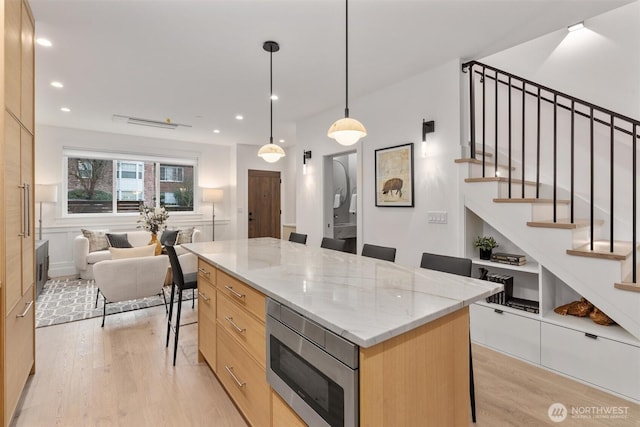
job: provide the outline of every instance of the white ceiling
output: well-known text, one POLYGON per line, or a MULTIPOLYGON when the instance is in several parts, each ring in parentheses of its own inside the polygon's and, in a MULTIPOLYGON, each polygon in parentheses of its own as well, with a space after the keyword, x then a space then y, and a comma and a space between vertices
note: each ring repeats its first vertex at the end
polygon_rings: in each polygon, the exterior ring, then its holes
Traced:
MULTIPOLYGON (((295 121, 332 107, 344 108, 344 0, 30 0, 36 21, 36 36, 49 38, 54 46, 36 48, 36 123, 135 135, 220 144, 267 144, 269 133, 269 54, 262 49, 263 41, 276 40, 282 49, 273 55, 274 91, 280 98, 274 102, 274 140, 285 139, 284 146, 295 144, 295 121), (114 122, 111 115, 117 114, 192 125, 166 130, 114 122), (66 87, 57 89, 50 86, 52 80, 62 81, 66 87), (71 108, 70 114, 59 111, 62 105, 71 108), (233 117, 242 113, 245 118, 241 123, 233 117)), ((626 0, 411 0, 352 0, 349 4, 349 54, 351 99, 411 76, 455 58, 477 59, 630 2, 626 0)), ((352 108, 351 115, 358 119, 358 112, 352 108)))

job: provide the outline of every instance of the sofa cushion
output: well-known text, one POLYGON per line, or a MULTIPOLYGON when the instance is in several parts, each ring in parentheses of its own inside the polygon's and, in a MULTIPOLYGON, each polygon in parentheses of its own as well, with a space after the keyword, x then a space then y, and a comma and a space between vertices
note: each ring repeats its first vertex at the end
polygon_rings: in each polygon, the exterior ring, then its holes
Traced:
POLYGON ((167 245, 172 246, 176 244, 177 239, 178 235, 180 232, 180 230, 164 230, 161 235, 160 242, 163 245, 167 245))
POLYGON ((93 252, 108 249, 109 245, 106 236, 105 231, 101 230, 93 230, 81 229, 83 234, 89 241, 89 252, 93 252))
POLYGON ((154 256, 156 245, 149 245, 145 246, 130 248, 109 248, 109 251, 113 260, 120 259, 141 257, 154 256))
POLYGON ((109 251, 110 250, 104 250, 100 251, 97 251, 87 254, 86 259, 87 264, 94 264, 100 261, 107 260, 111 259, 111 255, 109 251))
POLYGON ((183 230, 180 230, 175 244, 178 245, 186 243, 192 243, 192 240, 194 231, 194 227, 190 227, 183 230))
POLYGON ((110 247, 119 248, 131 248, 133 247, 128 240, 126 233, 120 234, 106 233, 107 240, 110 247))

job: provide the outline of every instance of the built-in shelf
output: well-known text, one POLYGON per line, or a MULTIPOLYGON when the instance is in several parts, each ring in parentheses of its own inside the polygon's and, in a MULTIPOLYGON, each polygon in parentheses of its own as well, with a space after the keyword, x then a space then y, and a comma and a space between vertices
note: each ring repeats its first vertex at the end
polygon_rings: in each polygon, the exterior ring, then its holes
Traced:
POLYGON ((484 301, 477 301, 476 304, 480 305, 496 310, 501 310, 506 313, 510 313, 529 318, 536 320, 540 320, 540 314, 526 311, 499 304, 491 303, 484 301))
POLYGON ((518 271, 537 274, 539 273, 539 265, 535 262, 531 262, 527 261, 527 264, 520 266, 513 265, 485 260, 479 258, 473 257, 471 259, 473 264, 487 266, 494 268, 498 268, 502 269, 518 271))

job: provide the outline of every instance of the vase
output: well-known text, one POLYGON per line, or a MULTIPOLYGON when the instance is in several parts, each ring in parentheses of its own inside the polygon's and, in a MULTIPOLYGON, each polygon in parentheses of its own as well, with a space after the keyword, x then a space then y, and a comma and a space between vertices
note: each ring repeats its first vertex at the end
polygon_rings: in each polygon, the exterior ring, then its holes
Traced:
POLYGON ((157 237, 157 233, 151 233, 151 239, 149 243, 147 244, 150 245, 155 244, 156 246, 155 251, 155 255, 160 255, 162 252, 162 246, 160 242, 157 237))
POLYGON ((480 259, 485 260, 489 260, 491 259, 492 249, 484 249, 480 248, 479 251, 479 255, 480 259))

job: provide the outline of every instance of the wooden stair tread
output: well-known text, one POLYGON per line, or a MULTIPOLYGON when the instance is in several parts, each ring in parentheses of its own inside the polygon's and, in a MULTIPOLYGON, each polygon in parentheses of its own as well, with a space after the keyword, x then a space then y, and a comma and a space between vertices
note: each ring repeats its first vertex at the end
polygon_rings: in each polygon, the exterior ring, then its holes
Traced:
POLYGON ((610 241, 596 241, 594 244, 594 249, 590 251, 590 245, 588 244, 572 249, 566 250, 567 254, 577 256, 591 257, 605 259, 618 260, 622 261, 628 258, 632 252, 632 242, 614 241, 614 251, 610 252, 610 241))
MULTIPOLYGON (((574 219, 573 224, 567 217, 562 219, 558 219, 555 223, 553 220, 545 220, 531 221, 527 222, 527 226, 533 227, 546 228, 569 229, 575 229, 590 226, 590 221, 587 219, 574 219)), ((602 220, 595 220, 593 225, 601 225, 605 222, 602 220)))
MULTIPOLYGON (((469 183, 482 182, 504 182, 508 183, 508 178, 502 177, 480 177, 478 178, 465 178, 465 182, 469 183)), ((518 179, 513 179, 510 181, 514 184, 522 184, 522 180, 518 179)), ((524 184, 527 185, 531 185, 536 186, 536 182, 532 181, 525 181, 524 184)))
POLYGON ((640 292, 640 284, 631 282, 618 282, 620 283, 615 283, 614 286, 615 288, 627 291, 638 292, 640 292))
POLYGON ((486 153, 481 150, 476 150, 476 156, 478 156, 482 157, 484 155, 486 157, 492 157, 494 156, 492 152, 486 152, 486 153))
MULTIPOLYGON (((467 163, 479 165, 482 165, 482 160, 478 159, 470 158, 461 158, 453 160, 456 163, 467 163)), ((485 166, 490 166, 495 167, 495 162, 485 161, 485 166)), ((498 164, 498 167, 508 169, 508 165, 500 164, 498 164)), ((515 170, 516 169, 513 165, 510 169, 515 170)))
MULTIPOLYGON (((543 204, 552 204, 554 199, 532 198, 494 198, 492 202, 499 203, 522 203, 543 204)), ((568 204, 571 202, 568 200, 561 200, 559 199, 555 201, 559 204, 568 204)))

